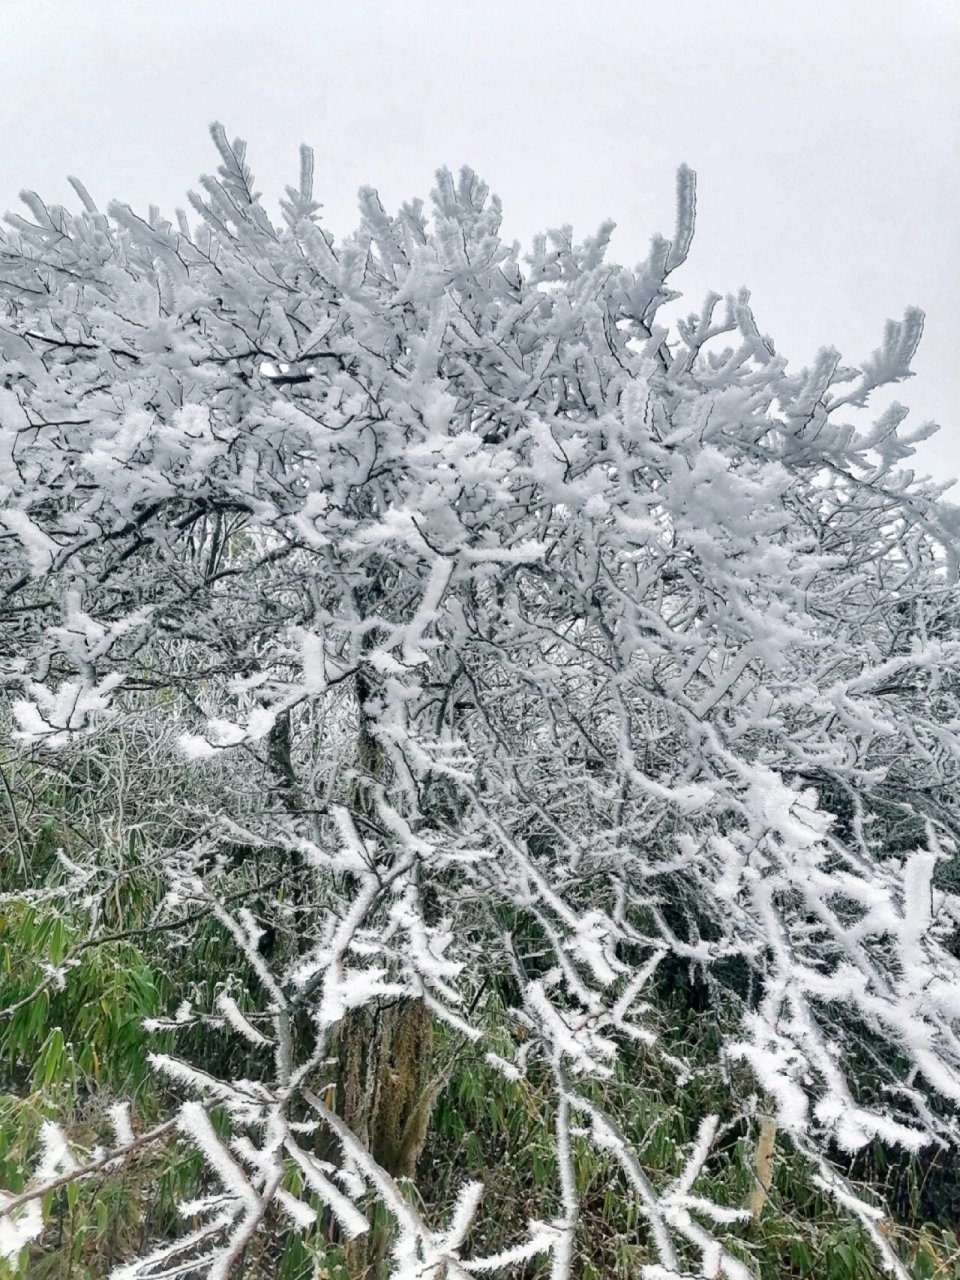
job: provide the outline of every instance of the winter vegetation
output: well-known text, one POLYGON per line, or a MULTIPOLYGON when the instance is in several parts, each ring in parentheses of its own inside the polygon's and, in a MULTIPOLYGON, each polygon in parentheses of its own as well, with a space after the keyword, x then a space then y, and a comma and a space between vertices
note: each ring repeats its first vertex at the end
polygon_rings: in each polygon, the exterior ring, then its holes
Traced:
POLYGON ((254 190, 243 144, 212 128, 221 166, 173 223, 115 202, 100 212, 79 181, 74 212, 29 194, 0 236, 0 832, 0 1274, 13 1278, 409 1280, 960 1276, 956 1159, 960 1094, 960 680, 959 511, 905 466, 920 438, 883 391, 908 377, 924 319, 911 309, 859 365, 828 349, 796 373, 755 323, 747 294, 716 296, 668 329, 658 317, 694 236, 695 176, 678 172, 676 229, 633 271, 607 261, 612 222, 577 243, 569 226, 536 238, 528 254, 500 238, 500 204, 470 170, 439 172, 429 211, 416 199, 389 216, 372 188, 360 190, 360 227, 339 244, 323 226, 307 149, 276 226, 254 190))

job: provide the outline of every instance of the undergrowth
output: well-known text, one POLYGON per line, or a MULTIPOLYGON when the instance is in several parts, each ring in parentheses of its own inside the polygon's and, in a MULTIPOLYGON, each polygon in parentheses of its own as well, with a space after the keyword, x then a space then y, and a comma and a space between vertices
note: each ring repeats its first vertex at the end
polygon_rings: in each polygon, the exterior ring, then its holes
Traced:
MULTIPOLYGON (((155 928, 152 922, 164 892, 144 840, 134 835, 96 850, 100 867, 112 868, 111 890, 84 909, 65 913, 55 894, 59 873, 56 849, 76 836, 64 797, 64 822, 19 823, 19 862, 6 863, 0 918, 0 1185, 19 1192, 44 1120, 57 1115, 80 1150, 93 1151, 105 1138, 108 1109, 120 1098, 133 1098, 132 1122, 137 1133, 165 1119, 173 1099, 149 1069, 146 1054, 171 1050, 172 1032, 145 1030, 145 1020, 169 1015, 183 998, 210 1010, 237 962, 215 922, 198 918, 184 934, 155 928), (51 900, 26 903, 18 894, 25 884, 51 889, 51 900)), ((422 1208, 439 1223, 466 1176, 484 1181, 484 1202, 469 1242, 475 1252, 495 1251, 520 1234, 556 1185, 551 1082, 534 1064, 525 1077, 512 1083, 484 1059, 488 1051, 507 1053, 512 1011, 494 983, 481 1002, 489 1039, 478 1049, 438 1024, 432 1042, 433 1072, 443 1078, 417 1171, 422 1208)), ((708 1173, 694 1189, 724 1205, 742 1209, 755 1191, 757 1136, 765 1109, 746 1076, 716 1063, 720 1027, 696 1003, 695 993, 675 983, 659 999, 662 1044, 703 1065, 687 1078, 678 1078, 655 1050, 626 1048, 613 1078, 580 1085, 589 1098, 615 1116, 657 1186, 679 1173, 702 1116, 717 1113, 720 1123, 708 1173)), ((177 1206, 205 1191, 202 1160, 172 1133, 115 1167, 50 1194, 43 1208, 49 1225, 40 1241, 0 1270, 0 1280, 103 1280, 113 1265, 184 1228, 177 1206)), ((729 1228, 728 1246, 763 1280, 880 1280, 883 1274, 862 1228, 817 1187, 810 1164, 778 1135, 769 1190, 758 1216, 729 1228)), ((960 1244, 946 1196, 957 1195, 957 1181, 936 1151, 908 1159, 875 1145, 845 1170, 887 1210, 890 1240, 918 1280, 960 1280, 960 1244)), ((573 1156, 581 1202, 577 1273, 584 1280, 627 1280, 653 1259, 643 1216, 614 1163, 589 1143, 578 1142, 573 1156)), ((363 1275, 334 1241, 329 1218, 321 1212, 315 1230, 299 1236, 277 1219, 242 1259, 244 1280, 360 1280, 363 1275)), ((204 1069, 257 1075, 249 1045, 232 1036, 202 1037, 188 1031, 192 1059, 204 1069)), ((254 890, 261 867, 226 868, 231 891, 254 890)), ((381 1256, 389 1249, 388 1226, 371 1205, 372 1231, 381 1256)), ((546 1264, 527 1263, 510 1272, 519 1280, 546 1280, 546 1264)), ((289 1167, 286 1185, 299 1193, 299 1170, 289 1167)), ((280 934, 272 945, 294 945, 280 934)))

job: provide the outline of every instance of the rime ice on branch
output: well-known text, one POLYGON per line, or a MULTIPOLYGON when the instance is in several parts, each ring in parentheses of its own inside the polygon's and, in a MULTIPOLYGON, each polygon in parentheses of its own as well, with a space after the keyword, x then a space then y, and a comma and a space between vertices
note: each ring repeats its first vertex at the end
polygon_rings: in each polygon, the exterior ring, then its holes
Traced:
MULTIPOLYGON (((571 1274, 578 1211, 572 1131, 612 1153, 645 1221, 653 1276, 676 1275, 690 1248, 730 1280, 749 1274, 723 1243, 741 1213, 694 1194, 718 1128, 709 1115, 679 1179, 652 1178, 585 1085, 638 1043, 656 1051, 655 970, 670 955, 703 975, 726 1033, 724 1060, 749 1071, 803 1151, 954 1140, 960 1088, 960 966, 946 943, 960 923, 960 902, 938 886, 937 862, 956 851, 958 742, 957 512, 901 465, 930 427, 905 435, 896 404, 864 435, 843 421, 843 409, 908 376, 923 317, 911 310, 859 368, 827 350, 797 374, 758 330, 745 293, 707 302, 670 332, 657 319, 693 237, 694 175, 679 171, 677 231, 633 271, 606 261, 611 223, 578 245, 568 227, 537 238, 529 255, 499 239, 500 204, 470 170, 439 173, 429 218, 416 200, 391 217, 364 187, 358 232, 338 244, 321 225, 309 150, 275 227, 254 192, 243 145, 212 129, 222 165, 174 224, 115 202, 102 214, 79 183, 80 213, 46 205, 34 194, 0 239, 0 542, 2 669, 22 750, 79 752, 118 731, 161 725, 209 786, 205 822, 157 857, 170 881, 169 912, 212 914, 247 961, 243 1008, 228 990, 212 1010, 181 1009, 169 1026, 208 1022, 242 1038, 263 1065, 257 1080, 216 1079, 168 1054, 153 1063, 184 1095, 175 1130, 208 1160, 212 1195, 183 1207, 200 1225, 115 1274, 225 1277, 270 1211, 307 1230, 318 1211, 280 1185, 288 1159, 346 1239, 366 1231, 371 1197, 393 1216, 392 1277, 484 1275, 547 1252, 556 1280, 571 1274), (431 1224, 317 1085, 338 1035, 360 1009, 414 1002, 486 1053, 483 994, 496 984, 513 993, 512 1054, 486 1054, 511 1080, 535 1070, 555 1080, 558 1217, 555 1207, 506 1253, 484 1258, 468 1246, 482 1191, 473 1183, 431 1224), (251 912, 218 898, 212 870, 239 845, 282 852, 301 947, 293 960, 270 958, 251 912), (877 1083, 854 1092, 852 1070, 867 1051, 877 1083), (231 1137, 219 1137, 206 1113, 216 1103, 231 1116, 231 1137)), ((138 1144, 128 1117, 100 1162, 70 1155, 52 1128, 28 1191, 0 1203, 0 1244, 10 1253, 39 1231, 38 1196, 75 1158, 77 1177, 138 1144)), ((824 1163, 824 1185, 856 1206, 849 1187, 824 1163)))

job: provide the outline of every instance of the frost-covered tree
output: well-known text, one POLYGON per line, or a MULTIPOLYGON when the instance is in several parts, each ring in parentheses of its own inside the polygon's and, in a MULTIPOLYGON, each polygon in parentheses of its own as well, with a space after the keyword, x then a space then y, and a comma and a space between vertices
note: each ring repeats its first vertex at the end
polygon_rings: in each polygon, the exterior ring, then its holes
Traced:
MULTIPOLYGON (((243 1037, 252 1066, 243 1077, 211 1077, 183 1054, 151 1058, 179 1101, 161 1126, 137 1133, 121 1100, 105 1148, 80 1151, 51 1123, 25 1189, 0 1200, 0 1248, 12 1255, 41 1230, 41 1197, 177 1131, 210 1163, 210 1195, 184 1206, 185 1233, 123 1261, 116 1277, 228 1276, 261 1226, 278 1212, 303 1231, 321 1214, 341 1240, 364 1236, 375 1201, 393 1224, 379 1273, 398 1279, 520 1273, 524 1260, 542 1254, 556 1280, 571 1276, 579 1209, 573 1144, 595 1143, 618 1165, 652 1253, 645 1277, 750 1275, 726 1244, 745 1213, 697 1192, 716 1140, 718 1117, 706 1114, 679 1178, 646 1167, 592 1085, 638 1048, 681 1077, 692 1065, 657 1041, 658 968, 694 975, 724 1031, 720 1065, 754 1080, 753 1100, 819 1168, 823 1184, 866 1224, 890 1272, 904 1274, 876 1217, 826 1157, 879 1140, 909 1148, 956 1140, 960 1077, 960 900, 941 887, 937 864, 955 851, 960 750, 957 512, 902 465, 932 426, 905 435, 895 403, 864 434, 842 420, 878 389, 907 378, 923 319, 912 309, 857 368, 829 349, 797 374, 757 329, 747 296, 711 296, 671 332, 657 322, 694 233, 694 175, 679 170, 676 231, 632 271, 606 261, 612 222, 577 244, 568 226, 536 239, 529 254, 499 239, 500 205, 470 170, 439 173, 429 218, 418 199, 391 216, 365 187, 358 232, 337 244, 321 223, 308 150, 277 227, 254 191, 242 146, 213 127, 221 164, 175 225, 115 202, 102 214, 78 181, 79 213, 31 195, 0 238, 0 655, 17 750, 41 761, 99 760, 103 788, 131 788, 156 833, 151 854, 170 885, 156 923, 174 937, 201 913, 217 919, 236 961, 215 1008, 171 1008, 168 1026, 243 1037), (512 1081, 534 1072, 553 1081, 557 1188, 525 1235, 496 1256, 470 1246, 483 1185, 467 1181, 454 1204, 426 1206, 402 1189, 416 1174, 438 1082, 429 1076, 431 1035, 441 1022, 512 1081), (274 874, 247 896, 221 892, 225 873, 261 852, 274 874), (484 1010, 494 991, 505 1009, 494 1051, 484 1010), (299 1195, 283 1184, 291 1162, 300 1170, 299 1195)), ((64 899, 97 900, 98 867, 67 850, 64 899)))

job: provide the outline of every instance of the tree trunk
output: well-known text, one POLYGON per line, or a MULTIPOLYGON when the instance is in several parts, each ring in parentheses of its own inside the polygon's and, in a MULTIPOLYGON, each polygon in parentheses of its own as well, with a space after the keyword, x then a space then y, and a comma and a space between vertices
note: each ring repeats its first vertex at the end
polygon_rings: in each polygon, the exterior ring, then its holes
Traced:
MULTIPOLYGON (((424 1146, 440 1082, 432 1077, 433 1018, 422 999, 402 998, 350 1010, 339 1026, 335 1042, 337 1058, 335 1108, 381 1166, 395 1178, 412 1178, 424 1146)), ((368 730, 363 708, 369 692, 364 677, 358 675, 357 690, 361 711, 357 756, 358 779, 350 807, 373 818, 373 808, 365 782, 385 782, 386 765, 380 745, 368 730)), ((375 1223, 372 1232, 342 1247, 349 1267, 368 1280, 388 1275, 387 1257, 393 1232, 375 1223)))
POLYGON ((432 1017, 421 999, 402 999, 394 1003, 351 1011, 342 1023, 338 1040, 338 1111, 379 1162, 393 1177, 411 1178, 424 1144, 434 1097, 431 1083, 432 1017))

